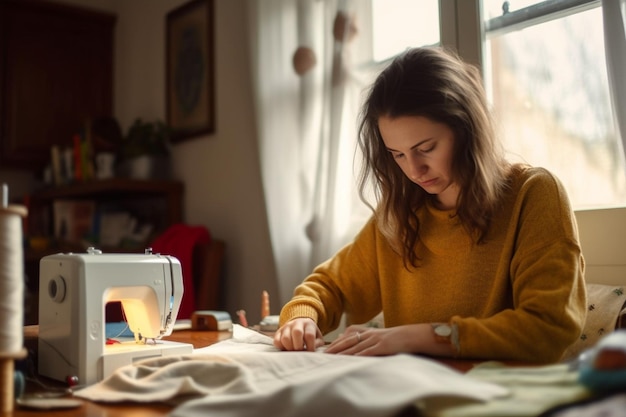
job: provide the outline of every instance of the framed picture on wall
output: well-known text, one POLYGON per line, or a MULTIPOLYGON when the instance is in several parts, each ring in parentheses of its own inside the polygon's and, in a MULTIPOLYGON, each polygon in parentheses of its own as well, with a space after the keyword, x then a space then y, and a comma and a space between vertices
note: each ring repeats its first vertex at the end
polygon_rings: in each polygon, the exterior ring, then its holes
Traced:
POLYGON ((172 142, 178 142, 206 134, 215 132, 214 49, 214 9, 213 0, 193 0, 167 13, 166 42, 166 106, 167 122, 172 131, 172 142))

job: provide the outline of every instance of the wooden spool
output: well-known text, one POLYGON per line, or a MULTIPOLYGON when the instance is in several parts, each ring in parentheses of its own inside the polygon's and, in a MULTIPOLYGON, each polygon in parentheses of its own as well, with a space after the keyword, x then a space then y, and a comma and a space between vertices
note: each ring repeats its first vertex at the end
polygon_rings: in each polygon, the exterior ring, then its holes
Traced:
POLYGON ((15 366, 14 361, 17 359, 23 359, 27 354, 26 349, 22 348, 23 349, 16 353, 10 353, 0 352, 0 385, 4 388, 0 394, 0 413, 8 413, 13 411, 15 402, 14 395, 14 372, 15 366))

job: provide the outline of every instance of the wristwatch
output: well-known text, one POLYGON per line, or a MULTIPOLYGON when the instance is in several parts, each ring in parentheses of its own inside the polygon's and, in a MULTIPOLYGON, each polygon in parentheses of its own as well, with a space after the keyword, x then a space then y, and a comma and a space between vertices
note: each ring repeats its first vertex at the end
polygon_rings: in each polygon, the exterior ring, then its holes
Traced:
POLYGON ((433 323, 432 326, 434 333, 435 341, 438 343, 442 343, 451 344, 452 328, 449 324, 433 323))

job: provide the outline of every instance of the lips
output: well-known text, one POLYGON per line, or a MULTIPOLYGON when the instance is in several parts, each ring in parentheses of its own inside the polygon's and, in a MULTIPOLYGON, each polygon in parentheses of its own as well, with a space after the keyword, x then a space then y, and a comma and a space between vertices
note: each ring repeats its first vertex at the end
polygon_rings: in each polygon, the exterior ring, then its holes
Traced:
POLYGON ((420 186, 425 188, 433 185, 437 182, 437 178, 432 179, 423 181, 419 181, 418 183, 420 186))

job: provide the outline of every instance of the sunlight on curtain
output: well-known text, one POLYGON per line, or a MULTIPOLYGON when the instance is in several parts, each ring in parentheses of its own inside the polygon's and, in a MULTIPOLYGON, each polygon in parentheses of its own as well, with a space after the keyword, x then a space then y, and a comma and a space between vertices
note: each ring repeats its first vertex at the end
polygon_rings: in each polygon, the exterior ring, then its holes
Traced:
POLYGON ((363 205, 357 196, 352 162, 355 156, 357 116, 364 84, 351 76, 351 41, 360 34, 355 25, 352 1, 280 0, 249 0, 249 12, 253 82, 257 114, 256 118, 265 197, 278 281, 281 303, 289 300, 295 287, 316 265, 329 257, 352 238, 355 228, 353 223, 355 206, 363 205))
POLYGON ((259 139, 259 153, 261 160, 261 172, 271 239, 278 275, 281 304, 290 298, 293 286, 302 279, 302 274, 306 267, 305 256, 310 251, 310 244, 303 233, 297 233, 303 221, 301 214, 306 202, 300 191, 299 165, 300 143, 297 139, 299 132, 298 99, 299 81, 290 65, 291 56, 298 45, 297 34, 297 3, 290 0, 248 0, 250 47, 257 128, 259 139))

